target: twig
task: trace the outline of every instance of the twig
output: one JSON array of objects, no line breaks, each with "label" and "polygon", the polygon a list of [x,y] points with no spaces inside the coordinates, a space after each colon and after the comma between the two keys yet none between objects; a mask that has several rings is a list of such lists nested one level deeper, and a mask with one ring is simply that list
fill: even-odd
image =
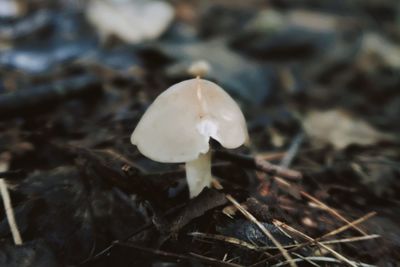
[{"label": "twig", "polygon": [[214,152],[215,157],[224,160],[241,164],[244,168],[253,168],[266,173],[270,175],[274,175],[285,178],[293,180],[298,180],[302,178],[302,174],[300,172],[282,167],[271,163],[265,160],[261,157],[256,157],[254,158],[249,156],[218,150]]},{"label": "twig", "polygon": [[[304,137],[304,133],[299,133],[292,141],[290,146],[289,148],[280,162],[279,167],[284,168],[289,168],[296,154],[297,154]],[[277,192],[277,186],[284,190],[295,198],[300,200],[300,192],[299,194],[300,189],[297,188],[288,183],[283,179],[277,176],[273,176],[271,182],[271,191]]]},{"label": "twig", "polygon": [[[261,152],[257,154],[258,157],[265,160],[269,161],[278,160],[282,160],[288,152],[289,151],[282,151],[278,152]],[[303,153],[308,153],[313,152],[324,149],[324,145],[320,147],[311,148],[307,148],[299,149],[300,150],[296,153],[300,152]]]},{"label": "twig", "polygon": [[302,133],[300,133],[296,135],[291,144],[289,149],[281,161],[279,165],[282,167],[287,168],[290,166],[294,158],[297,153],[304,138],[304,134]]},{"label": "twig", "polygon": [[276,222],[279,226],[284,228],[291,232],[296,234],[307,240],[316,244],[327,250],[334,255],[337,259],[342,261],[353,267],[357,267],[358,266],[342,255],[331,248],[317,241],[309,236],[294,228],[284,223],[277,220],[274,220],[274,225]]},{"label": "twig", "polygon": [[280,160],[286,156],[287,151],[281,151],[279,152],[263,152],[257,153],[257,155],[259,158],[267,161]]},{"label": "twig", "polygon": [[257,225],[262,232],[273,242],[275,246],[277,246],[280,251],[285,258],[289,261],[290,266],[295,267],[297,266],[287,251],[263,225],[249,212],[238,203],[232,196],[226,194],[226,198],[247,218],[252,222]]},{"label": "twig", "polygon": [[256,169],[257,169],[271,175],[275,175],[281,177],[293,180],[299,180],[302,178],[302,174],[300,172],[273,164],[267,161],[260,159],[256,157],[254,160],[255,165]]},{"label": "twig", "polygon": [[[9,224],[12,235],[15,245],[22,245],[22,240],[14,215],[14,213],[6,183],[4,179],[0,177],[0,191],[3,202],[4,207],[8,223]],[[8,163],[6,162],[0,162],[0,172],[4,172],[8,170]]]}]

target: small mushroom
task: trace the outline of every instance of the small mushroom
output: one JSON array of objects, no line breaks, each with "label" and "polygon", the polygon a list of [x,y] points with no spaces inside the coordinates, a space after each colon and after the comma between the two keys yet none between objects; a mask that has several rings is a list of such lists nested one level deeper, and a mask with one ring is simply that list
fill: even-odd
[{"label": "small mushroom", "polygon": [[180,163],[185,162],[186,176],[191,198],[197,196],[205,186],[209,187],[211,183],[211,155],[209,147],[210,137],[219,142],[223,147],[231,149],[241,146],[248,139],[248,134],[245,119],[237,103],[218,85],[210,81],[198,78],[183,81],[172,86],[157,97],[147,110],[139,122],[131,137],[132,144],[136,145],[141,153],[152,160],[165,163]]}]

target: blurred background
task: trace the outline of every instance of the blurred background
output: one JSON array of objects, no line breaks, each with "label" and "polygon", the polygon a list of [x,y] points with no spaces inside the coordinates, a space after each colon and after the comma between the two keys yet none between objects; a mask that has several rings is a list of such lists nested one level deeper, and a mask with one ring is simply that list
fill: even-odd
[{"label": "blurred background", "polygon": [[[342,249],[346,253],[366,262],[383,266],[396,266],[400,259],[399,199],[400,181],[400,92],[400,2],[396,0],[246,0],[179,1],[125,0],[0,0],[0,163],[8,164],[7,171],[0,172],[14,187],[12,196],[22,234],[31,243],[16,253],[8,242],[2,243],[3,254],[12,259],[34,250],[41,251],[33,265],[6,265],[11,266],[54,266],[79,263],[111,241],[125,236],[148,220],[150,215],[136,209],[144,199],[162,210],[184,199],[187,193],[181,185],[183,177],[163,181],[151,196],[110,177],[119,176],[118,171],[110,172],[110,155],[148,172],[178,171],[181,166],[157,164],[144,158],[130,142],[130,136],[142,114],[157,95],[175,83],[192,77],[187,70],[194,61],[205,60],[211,68],[204,78],[215,81],[240,103],[247,120],[251,143],[238,151],[304,172],[303,179],[294,183],[354,219],[370,211],[379,212],[366,227],[372,233],[384,236],[382,240]],[[237,193],[240,199],[252,196],[268,204],[276,198],[289,206],[287,218],[309,233],[322,233],[339,225],[318,213],[302,214],[307,204],[286,196],[262,175],[247,172],[233,166],[214,170],[222,179],[224,186]],[[116,259],[129,258],[127,251],[119,251],[114,258],[103,259],[91,266],[106,266],[111,262],[126,266]],[[0,233],[2,238],[11,237],[2,214]],[[139,260],[144,267],[152,260],[145,257]],[[94,180],[102,180],[106,185],[94,185]],[[79,204],[85,198],[90,208]],[[82,176],[90,178],[79,186]],[[284,157],[291,150],[291,158]]]}]

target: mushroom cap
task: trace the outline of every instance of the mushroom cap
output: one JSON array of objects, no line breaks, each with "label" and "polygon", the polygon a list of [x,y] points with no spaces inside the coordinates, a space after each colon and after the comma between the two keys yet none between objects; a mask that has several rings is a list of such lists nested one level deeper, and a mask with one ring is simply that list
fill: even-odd
[{"label": "mushroom cap", "polygon": [[131,44],[136,44],[143,41],[156,39],[165,31],[172,21],[174,17],[174,11],[171,5],[164,1],[156,1],[108,0],[93,0],[88,3],[86,14],[88,20],[97,30],[103,41],[109,37],[115,36],[124,41]]},{"label": "mushroom cap", "polygon": [[238,105],[221,87],[214,83],[203,79],[198,78],[183,81],[172,86],[157,97],[147,110],[139,122],[131,137],[132,144],[136,145],[142,154],[155,161],[169,163],[187,162],[198,158],[200,153],[206,153],[209,149],[209,138],[213,138],[226,148],[237,148],[247,140],[248,134],[245,119]]}]

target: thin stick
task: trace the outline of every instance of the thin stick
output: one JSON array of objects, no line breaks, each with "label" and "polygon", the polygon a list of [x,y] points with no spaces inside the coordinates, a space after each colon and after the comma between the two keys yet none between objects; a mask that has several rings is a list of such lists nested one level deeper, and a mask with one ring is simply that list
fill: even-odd
[{"label": "thin stick", "polygon": [[[14,213],[6,183],[4,179],[0,177],[0,191],[3,202],[4,207],[6,214],[7,219],[12,235],[15,245],[22,245],[22,240],[14,215]],[[6,172],[8,168],[8,164],[5,162],[0,162],[0,172]]]},{"label": "thin stick", "polygon": [[294,228],[284,223],[277,220],[274,220],[274,223],[276,223],[280,226],[302,237],[307,240],[316,244],[322,247],[330,252],[338,259],[346,263],[350,266],[355,267],[357,267],[357,265],[353,262],[348,259],[339,253],[327,246],[317,241],[309,236]]},{"label": "thin stick", "polygon": [[287,168],[289,168],[297,153],[304,138],[304,134],[302,133],[300,133],[296,135],[291,144],[289,149],[286,153],[284,157],[282,159],[279,165],[282,167]]},{"label": "thin stick", "polygon": [[232,202],[235,207],[247,218],[252,222],[257,225],[262,232],[269,238],[280,251],[292,267],[297,267],[297,265],[290,256],[287,251],[271,233],[249,212],[238,203],[232,196],[226,194],[226,198],[231,202]]},{"label": "thin stick", "polygon": [[[296,135],[296,136],[291,143],[291,144],[285,155],[282,159],[279,165],[280,167],[285,168],[289,168],[289,167],[297,154],[299,150],[301,144],[304,138],[304,134],[300,133]],[[274,189],[277,186],[284,187],[288,193],[297,199],[300,199],[299,189],[298,189],[294,187],[290,184],[289,183],[285,183],[285,180],[280,178],[277,176],[272,176],[273,180],[271,181],[278,182],[272,184]],[[284,181],[283,183],[280,181]]]},{"label": "thin stick", "polygon": [[251,157],[246,155],[233,153],[225,151],[220,150],[216,150],[214,153],[215,157],[224,160],[231,162],[240,164],[245,168],[252,168],[266,173],[270,175],[274,175],[292,180],[298,181],[302,178],[302,174],[300,172],[282,167],[271,163],[263,159],[263,157]]}]

